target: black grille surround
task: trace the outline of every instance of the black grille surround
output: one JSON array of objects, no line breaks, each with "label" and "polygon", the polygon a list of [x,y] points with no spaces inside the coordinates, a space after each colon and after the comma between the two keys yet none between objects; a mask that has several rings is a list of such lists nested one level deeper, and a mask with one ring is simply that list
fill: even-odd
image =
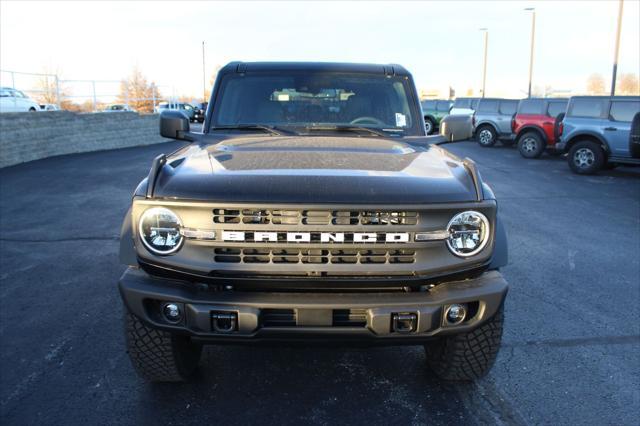
[{"label": "black grille surround", "polygon": [[[186,273],[190,281],[199,276],[207,282],[211,280],[252,287],[251,280],[260,286],[279,280],[301,283],[299,288],[319,285],[318,280],[327,281],[327,285],[348,280],[353,287],[359,279],[363,288],[373,285],[395,287],[418,284],[418,280],[452,275],[485,267],[491,261],[496,204],[493,200],[474,202],[444,204],[382,206],[364,205],[355,207],[347,205],[233,204],[163,200],[145,200],[135,199],[132,211],[132,219],[135,224],[143,212],[151,206],[162,206],[170,209],[178,215],[185,227],[216,232],[214,240],[185,239],[182,248],[171,256],[159,256],[151,254],[136,238],[136,250],[140,263],[174,271],[177,276]],[[490,240],[481,253],[470,258],[459,258],[450,252],[444,240],[415,241],[415,233],[443,231],[454,215],[465,210],[481,211],[488,218],[492,228]],[[353,234],[371,233],[380,237],[376,240],[354,241]],[[310,234],[310,239],[303,241],[292,241],[287,238],[292,232]],[[320,234],[344,234],[344,241],[321,239]],[[277,235],[277,240],[254,238],[256,233]],[[237,239],[223,238],[223,232],[235,232],[242,236]],[[401,235],[402,239],[397,241],[385,239],[388,234]]]}]

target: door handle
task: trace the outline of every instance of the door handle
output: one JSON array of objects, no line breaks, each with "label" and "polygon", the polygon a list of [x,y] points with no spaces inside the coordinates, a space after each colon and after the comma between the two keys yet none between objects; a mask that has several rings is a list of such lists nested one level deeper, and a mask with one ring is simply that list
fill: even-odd
[{"label": "door handle", "polygon": [[615,131],[618,129],[614,127],[607,127],[603,129],[606,131]]}]

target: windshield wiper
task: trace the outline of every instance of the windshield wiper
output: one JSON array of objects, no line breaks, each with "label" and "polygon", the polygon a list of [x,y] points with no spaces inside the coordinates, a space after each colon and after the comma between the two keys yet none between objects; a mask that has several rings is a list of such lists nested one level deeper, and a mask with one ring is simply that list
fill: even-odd
[{"label": "windshield wiper", "polygon": [[320,126],[306,126],[304,130],[323,130],[343,132],[355,132],[353,133],[362,132],[367,132],[379,136],[385,137],[389,137],[389,134],[381,130],[374,129],[367,127],[358,126],[338,125],[331,125],[327,126],[324,125]]},{"label": "windshield wiper", "polygon": [[276,135],[280,136],[283,134],[283,130],[278,128],[274,126],[261,125],[257,124],[253,124],[249,125],[229,125],[212,127],[211,130],[262,130],[270,133]]}]

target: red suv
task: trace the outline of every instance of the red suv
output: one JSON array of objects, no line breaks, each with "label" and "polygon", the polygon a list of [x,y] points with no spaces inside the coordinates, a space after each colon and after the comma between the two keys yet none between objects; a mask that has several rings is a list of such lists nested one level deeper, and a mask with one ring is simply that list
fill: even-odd
[{"label": "red suv", "polygon": [[567,105],[569,99],[551,98],[531,98],[524,99],[519,102],[516,114],[512,120],[512,130],[515,135],[515,139],[519,151],[522,156],[526,158],[538,158],[546,149],[551,152],[555,152],[555,146],[562,132],[561,125]]}]

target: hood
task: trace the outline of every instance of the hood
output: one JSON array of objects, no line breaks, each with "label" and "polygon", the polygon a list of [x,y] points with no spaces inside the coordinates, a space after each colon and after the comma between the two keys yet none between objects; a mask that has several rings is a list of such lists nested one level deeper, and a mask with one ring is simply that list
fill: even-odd
[{"label": "hood", "polygon": [[400,140],[376,137],[285,136],[256,135],[213,139],[192,144],[168,159],[168,165],[158,179],[154,193],[156,197],[218,202],[293,203],[395,204],[413,204],[475,201],[476,195],[473,180],[460,160],[437,146],[416,147]]}]

